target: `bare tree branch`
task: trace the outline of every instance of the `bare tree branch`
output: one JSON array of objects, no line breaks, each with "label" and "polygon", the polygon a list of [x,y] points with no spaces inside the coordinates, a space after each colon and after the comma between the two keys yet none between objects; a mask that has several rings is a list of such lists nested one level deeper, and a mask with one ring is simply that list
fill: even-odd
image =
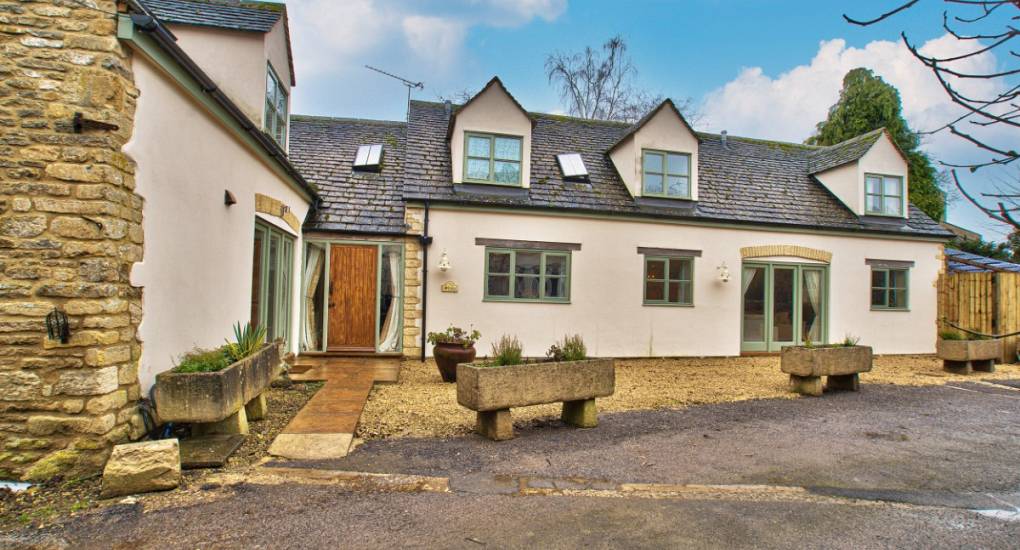
[{"label": "bare tree branch", "polygon": [[920,0],[912,0],[891,11],[883,14],[876,18],[871,20],[860,20],[854,19],[845,14],[842,15],[847,22],[860,26],[868,26],[884,20],[900,12],[909,9]]}]

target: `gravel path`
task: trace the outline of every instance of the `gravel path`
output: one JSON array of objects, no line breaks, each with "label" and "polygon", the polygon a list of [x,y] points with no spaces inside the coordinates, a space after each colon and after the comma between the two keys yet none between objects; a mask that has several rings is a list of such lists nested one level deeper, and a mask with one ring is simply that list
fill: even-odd
[{"label": "gravel path", "polygon": [[[683,408],[695,405],[770,398],[793,399],[798,397],[787,390],[788,377],[779,370],[779,357],[745,357],[741,358],[702,358],[617,360],[616,393],[612,397],[598,400],[599,411],[607,412]],[[456,384],[443,384],[432,360],[425,363],[407,361],[403,363],[398,384],[376,384],[364,409],[356,435],[367,440],[395,437],[444,437],[471,433],[476,415],[456,403]],[[873,371],[861,376],[862,384],[891,384],[913,386],[935,385],[978,379],[1020,378],[1020,365],[999,365],[997,373],[966,376],[949,374],[942,370],[940,361],[930,356],[881,356],[876,358]],[[557,419],[560,413],[560,405],[543,405],[512,410],[516,425],[523,426],[534,420]]]}]

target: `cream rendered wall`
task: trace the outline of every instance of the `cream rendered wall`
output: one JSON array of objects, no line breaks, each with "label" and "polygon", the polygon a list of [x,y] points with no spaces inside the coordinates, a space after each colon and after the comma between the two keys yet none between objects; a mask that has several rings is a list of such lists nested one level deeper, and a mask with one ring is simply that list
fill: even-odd
[{"label": "cream rendered wall", "polygon": [[[934,353],[936,333],[936,280],[941,267],[941,243],[752,230],[530,214],[445,210],[434,206],[430,214],[430,233],[434,238],[429,268],[427,331],[441,330],[451,324],[462,326],[474,325],[484,335],[478,347],[481,354],[487,353],[493,340],[505,333],[518,335],[528,355],[542,356],[552,342],[566,334],[582,333],[593,356],[730,356],[740,354],[741,300],[741,247],[778,244],[798,245],[830,251],[829,339],[836,342],[848,332],[860,336],[862,343],[873,346],[877,354]],[[483,302],[484,247],[475,245],[475,237],[580,243],[583,249],[572,253],[571,304]],[[694,307],[642,306],[643,256],[637,253],[638,246],[703,250],[703,256],[695,259]],[[910,312],[870,310],[870,269],[865,258],[916,261],[910,273]],[[438,270],[433,259],[445,249],[453,266],[446,274]],[[725,262],[734,278],[726,284],[718,280],[717,266]],[[439,287],[448,280],[459,284],[458,293],[442,293]]]},{"label": "cream rendered wall", "polygon": [[[133,137],[124,150],[137,162],[136,191],[144,198],[143,225],[145,236],[145,258],[132,270],[132,284],[144,288],[143,315],[139,336],[142,343],[140,378],[144,392],[152,384],[155,374],[173,366],[172,360],[194,347],[216,346],[232,335],[233,324],[250,318],[252,263],[256,192],[284,201],[299,219],[304,219],[310,204],[212,117],[209,113],[184,95],[179,87],[142,56],[135,56],[133,67],[136,85],[140,91]],[[293,271],[291,351],[296,351],[300,324],[300,275],[302,240],[296,234]],[[224,204],[224,189],[229,189],[239,202],[229,207]],[[293,230],[273,216],[264,218],[293,235]]]},{"label": "cream rendered wall", "polygon": [[[841,166],[816,174],[816,178],[824,185],[852,211],[858,215],[865,215],[865,174],[875,174],[899,176],[903,178],[904,192],[907,193],[909,189],[908,172],[908,165],[888,136],[884,133],[859,161]],[[905,209],[903,217],[909,217],[909,209]]]},{"label": "cream rendered wall", "polygon": [[464,133],[470,131],[522,136],[522,186],[526,188],[530,187],[531,132],[532,126],[530,118],[526,116],[510,97],[497,85],[491,85],[483,91],[471,103],[457,113],[453,133],[450,140],[452,175],[453,183],[462,183],[464,168],[464,148],[465,144]]},{"label": "cream rendered wall", "polygon": [[[264,106],[266,94],[267,49],[265,33],[239,31],[184,25],[168,25],[178,40],[178,44],[241,109],[252,121],[261,127],[264,123]],[[289,72],[277,70],[289,90]]]},{"label": "cream rendered wall", "polygon": [[696,137],[670,108],[661,108],[658,113],[636,132],[612,151],[610,157],[625,183],[632,196],[639,197],[642,193],[642,149],[653,149],[671,152],[689,153],[691,157],[691,199],[698,200],[698,164],[699,144]]}]

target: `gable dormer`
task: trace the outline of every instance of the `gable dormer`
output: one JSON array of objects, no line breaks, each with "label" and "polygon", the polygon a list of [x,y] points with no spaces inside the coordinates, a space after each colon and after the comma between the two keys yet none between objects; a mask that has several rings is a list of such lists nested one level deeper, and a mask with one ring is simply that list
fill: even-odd
[{"label": "gable dormer", "polygon": [[700,140],[671,100],[667,99],[631,127],[607,152],[630,193],[634,197],[696,201],[698,197],[698,165]]},{"label": "gable dormer", "polygon": [[813,153],[809,162],[809,172],[857,216],[877,216],[897,218],[907,218],[909,214],[908,189],[908,165],[906,157],[885,129],[879,129],[838,144],[820,149]]},{"label": "gable dormer", "polygon": [[450,119],[447,136],[450,146],[453,183],[491,185],[526,188],[530,188],[530,163],[533,120],[507,90],[498,77],[494,77],[481,91],[455,110]]}]

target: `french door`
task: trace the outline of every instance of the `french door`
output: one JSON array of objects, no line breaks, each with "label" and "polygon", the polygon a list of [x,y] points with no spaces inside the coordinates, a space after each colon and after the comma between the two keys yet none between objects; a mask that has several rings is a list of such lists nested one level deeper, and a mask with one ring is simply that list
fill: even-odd
[{"label": "french door", "polygon": [[797,345],[807,342],[819,344],[827,341],[827,271],[825,266],[810,264],[766,263],[744,263],[742,271],[742,306],[741,351],[779,352],[783,346]]},{"label": "french door", "polygon": [[291,292],[294,239],[284,232],[258,220],[255,225],[253,258],[251,316],[250,323],[255,326],[264,326],[266,330],[266,341],[272,341],[278,338],[289,339],[291,322]]}]

